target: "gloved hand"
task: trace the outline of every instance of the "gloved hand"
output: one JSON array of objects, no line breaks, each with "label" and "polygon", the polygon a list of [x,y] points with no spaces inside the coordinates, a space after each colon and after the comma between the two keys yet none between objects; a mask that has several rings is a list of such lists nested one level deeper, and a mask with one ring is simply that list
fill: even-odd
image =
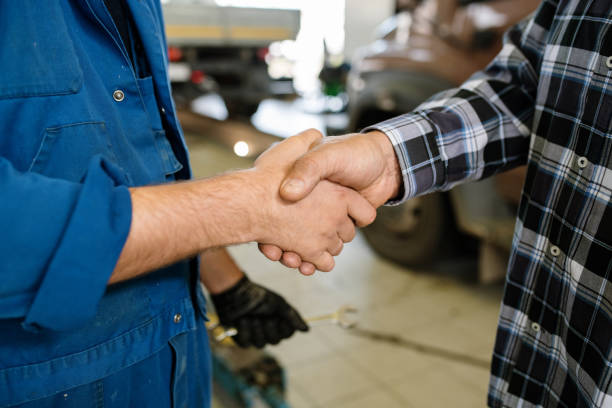
[{"label": "gloved hand", "polygon": [[283,339],[290,337],[297,330],[304,332],[308,331],[308,326],[295,309],[286,302],[284,298],[272,291],[252,282],[246,276],[232,287],[223,292],[211,296],[221,324],[227,328],[232,327],[236,328],[238,332],[233,338],[236,343],[242,347],[254,346],[261,349],[267,344],[277,344]]}]

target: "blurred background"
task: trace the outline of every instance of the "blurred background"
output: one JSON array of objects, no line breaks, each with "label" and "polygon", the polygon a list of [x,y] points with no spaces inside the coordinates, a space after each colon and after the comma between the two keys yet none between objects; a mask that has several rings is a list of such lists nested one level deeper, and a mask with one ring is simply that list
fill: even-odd
[{"label": "blurred background", "polygon": [[[504,276],[524,170],[519,169],[501,176],[457,188],[451,192],[419,197],[399,206],[380,208],[375,223],[362,231],[338,258],[334,272],[307,277],[266,260],[253,244],[229,248],[250,278],[279,292],[307,318],[332,312],[347,304],[356,311],[340,318],[349,328],[331,322],[314,325],[309,332],[262,351],[237,349],[229,340],[214,343],[215,407],[395,407],[485,407],[490,361]],[[173,92],[190,150],[195,175],[202,178],[230,169],[251,167],[253,160],[272,143],[313,127],[330,136],[353,132],[413,109],[433,94],[458,85],[489,62],[500,49],[503,32],[537,8],[539,0],[189,0],[163,0]]]}]

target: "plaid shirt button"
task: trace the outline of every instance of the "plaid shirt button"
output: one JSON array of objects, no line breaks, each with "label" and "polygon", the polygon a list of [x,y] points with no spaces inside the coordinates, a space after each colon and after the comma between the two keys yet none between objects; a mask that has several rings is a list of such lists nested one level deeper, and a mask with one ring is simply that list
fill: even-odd
[{"label": "plaid shirt button", "polygon": [[541,329],[540,325],[536,322],[533,322],[531,325],[532,330],[535,332],[539,332]]},{"label": "plaid shirt button", "polygon": [[579,157],[577,161],[578,167],[582,169],[586,168],[588,164],[588,161],[586,157]]},{"label": "plaid shirt button", "polygon": [[612,69],[612,56],[611,56],[607,58],[606,63],[607,67],[611,69]]},{"label": "plaid shirt button", "polygon": [[553,245],[553,246],[550,247],[550,252],[552,256],[556,257],[560,255],[560,251],[559,247]]}]

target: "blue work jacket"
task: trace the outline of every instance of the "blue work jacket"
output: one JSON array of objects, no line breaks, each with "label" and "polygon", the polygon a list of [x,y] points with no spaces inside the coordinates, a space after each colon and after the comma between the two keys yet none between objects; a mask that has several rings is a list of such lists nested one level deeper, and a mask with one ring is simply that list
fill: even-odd
[{"label": "blue work jacket", "polygon": [[[131,220],[131,203],[128,187],[153,184],[190,177],[187,153],[171,96],[167,72],[167,52],[161,8],[157,0],[127,0],[142,43],[152,76],[139,79],[103,0],[24,0],[0,2],[0,229],[0,407],[24,404],[44,407],[43,398],[60,398],[66,406],[92,406],[93,397],[119,406],[136,405],[137,397],[101,395],[99,389],[127,382],[119,374],[136,367],[151,376],[131,375],[144,383],[131,385],[156,399],[155,405],[147,402],[140,406],[163,406],[169,403],[146,383],[158,388],[151,378],[164,378],[175,387],[170,396],[175,405],[206,406],[210,380],[208,346],[203,331],[204,309],[194,261],[186,261],[138,279],[106,287],[129,231]],[[203,396],[195,398],[189,388],[198,388]],[[201,347],[189,343],[194,338],[200,339]],[[188,384],[189,378],[199,380],[199,384]],[[194,366],[201,372],[189,374]]]}]

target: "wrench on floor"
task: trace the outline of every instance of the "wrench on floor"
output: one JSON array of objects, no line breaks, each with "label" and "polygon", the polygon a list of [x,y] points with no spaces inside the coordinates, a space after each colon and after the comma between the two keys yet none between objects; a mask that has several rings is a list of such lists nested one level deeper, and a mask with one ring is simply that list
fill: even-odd
[{"label": "wrench on floor", "polygon": [[[354,327],[358,321],[348,315],[357,313],[357,309],[353,307],[345,305],[340,307],[339,309],[332,313],[310,317],[304,320],[310,324],[329,323],[338,325],[342,328],[347,329]],[[236,328],[228,328],[221,331],[217,330],[222,326],[214,326],[216,327],[211,327],[215,341],[221,342],[227,338],[235,336],[238,332]],[[216,330],[219,334],[214,333]]]}]

